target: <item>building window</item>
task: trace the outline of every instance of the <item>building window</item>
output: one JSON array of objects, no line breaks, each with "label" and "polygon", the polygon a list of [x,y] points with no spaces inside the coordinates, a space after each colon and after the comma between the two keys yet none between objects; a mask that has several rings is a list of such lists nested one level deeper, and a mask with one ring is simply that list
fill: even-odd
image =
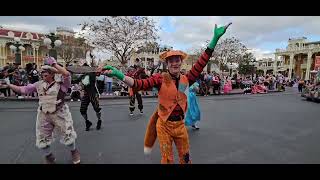
[{"label": "building window", "polygon": [[28,48],[27,51],[27,55],[29,56],[33,56],[33,49]]},{"label": "building window", "polygon": [[303,64],[307,64],[307,59],[303,59]]}]

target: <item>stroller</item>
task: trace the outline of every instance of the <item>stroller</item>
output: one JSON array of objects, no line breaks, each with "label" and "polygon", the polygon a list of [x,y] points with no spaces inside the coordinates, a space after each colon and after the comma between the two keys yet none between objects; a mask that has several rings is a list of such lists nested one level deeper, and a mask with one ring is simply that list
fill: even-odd
[{"label": "stroller", "polygon": [[80,86],[78,84],[74,84],[73,86],[72,84],[71,91],[70,98],[71,96],[71,101],[80,101],[81,98],[80,93]]},{"label": "stroller", "polygon": [[220,95],[221,94],[220,89],[220,81],[218,80],[214,80],[212,81],[213,89],[213,94],[215,94],[216,96],[216,94]]},{"label": "stroller", "polygon": [[243,82],[242,87],[243,85],[244,94],[251,94],[252,90],[252,81],[243,81],[242,84]]},{"label": "stroller", "polygon": [[283,92],[281,91],[285,91],[285,87],[284,84],[279,82],[278,84],[277,82],[277,90]]},{"label": "stroller", "polygon": [[122,82],[118,82],[118,86],[122,87],[121,88],[121,90],[119,91],[115,91],[115,95],[118,96],[128,96],[129,95],[129,91],[128,93],[129,89],[128,86],[124,83]]}]

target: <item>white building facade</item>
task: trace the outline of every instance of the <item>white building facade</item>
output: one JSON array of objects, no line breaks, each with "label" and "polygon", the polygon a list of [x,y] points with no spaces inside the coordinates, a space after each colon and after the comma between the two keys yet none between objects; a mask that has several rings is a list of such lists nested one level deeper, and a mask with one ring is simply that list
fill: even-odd
[{"label": "white building facade", "polygon": [[[307,42],[307,38],[306,37],[303,37],[299,38],[290,38],[288,42],[288,45],[286,49],[276,49],[275,56],[275,61],[278,62],[280,58],[284,62],[282,68],[284,69],[286,74],[289,78],[289,79],[297,77],[304,78],[302,79],[309,80],[310,78],[310,73],[315,67],[315,57],[320,55],[320,41],[312,42]],[[278,71],[278,67],[274,65],[274,69],[273,73],[279,72]]]}]

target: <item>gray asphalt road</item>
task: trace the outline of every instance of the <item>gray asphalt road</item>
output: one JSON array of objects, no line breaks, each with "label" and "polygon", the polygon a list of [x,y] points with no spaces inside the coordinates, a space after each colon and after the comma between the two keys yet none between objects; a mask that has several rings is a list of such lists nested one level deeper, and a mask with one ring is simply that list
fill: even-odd
[{"label": "gray asphalt road", "polygon": [[[320,137],[320,104],[305,101],[294,91],[289,89],[287,92],[262,95],[239,95],[212,97],[200,97],[200,102],[202,113],[202,117],[199,131],[189,130],[191,150],[191,156],[193,163],[301,163],[320,163],[320,146],[318,141]],[[81,153],[82,163],[103,164],[107,163],[116,164],[122,163],[129,164],[152,164],[161,162],[158,142],[151,155],[146,157],[143,153],[143,145],[144,135],[148,120],[157,103],[157,99],[144,99],[145,114],[141,115],[137,112],[132,118],[128,114],[128,100],[101,100],[103,123],[103,129],[99,131],[93,130],[88,132],[84,131],[84,123],[79,112],[80,102],[68,102],[73,116],[75,128],[78,134],[77,145]],[[36,102],[0,101],[0,140],[1,144],[0,163],[12,163],[35,164],[42,163],[41,153],[35,146],[35,136]],[[52,148],[58,163],[66,164],[71,162],[70,154],[57,139]],[[96,123],[95,114],[91,106],[88,111],[90,120]],[[179,161],[175,156],[176,164]]]}]

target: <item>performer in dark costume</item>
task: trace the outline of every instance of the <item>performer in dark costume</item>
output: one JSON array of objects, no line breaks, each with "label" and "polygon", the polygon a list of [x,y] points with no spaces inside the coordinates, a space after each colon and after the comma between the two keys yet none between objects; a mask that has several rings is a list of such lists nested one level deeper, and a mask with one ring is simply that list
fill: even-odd
[{"label": "performer in dark costume", "polygon": [[[85,120],[86,127],[86,131],[89,131],[91,126],[92,126],[92,122],[88,120],[88,118],[87,111],[90,101],[96,114],[98,120],[96,128],[98,130],[100,130],[102,121],[101,118],[101,109],[99,106],[99,97],[100,95],[97,88],[96,83],[96,73],[92,72],[93,73],[87,73],[81,76],[80,79],[81,83],[83,86],[83,98],[82,96],[81,101],[80,112],[81,114]],[[83,66],[88,66],[88,64],[84,62]]]},{"label": "performer in dark costume", "polygon": [[[143,114],[143,104],[142,99],[141,92],[133,88],[129,88],[129,96],[130,100],[129,105],[130,115],[133,115],[133,111],[135,110],[135,98],[137,98],[138,104],[138,109],[139,109],[141,114]],[[128,71],[127,76],[137,79],[142,79],[146,77],[145,69],[140,66],[140,61],[137,57],[134,65],[129,67]]]}]

